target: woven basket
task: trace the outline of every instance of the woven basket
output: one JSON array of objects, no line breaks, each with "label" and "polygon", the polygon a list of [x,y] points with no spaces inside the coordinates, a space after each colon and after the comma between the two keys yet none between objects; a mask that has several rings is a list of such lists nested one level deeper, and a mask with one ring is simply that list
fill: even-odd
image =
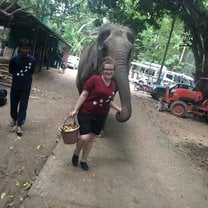
[{"label": "woven basket", "polygon": [[[76,117],[67,117],[65,120],[63,125],[59,126],[59,130],[63,139],[64,143],[67,144],[74,144],[78,141],[79,137],[79,127],[80,127],[75,118]],[[75,128],[69,130],[71,131],[64,131],[64,127],[66,126],[70,126],[70,125],[74,126],[78,126]]]}]

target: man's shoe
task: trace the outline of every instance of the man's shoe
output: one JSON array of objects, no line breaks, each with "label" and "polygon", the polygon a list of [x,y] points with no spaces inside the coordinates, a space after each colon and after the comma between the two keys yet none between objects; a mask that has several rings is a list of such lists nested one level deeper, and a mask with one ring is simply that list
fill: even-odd
[{"label": "man's shoe", "polygon": [[78,164],[79,156],[75,155],[75,153],[74,153],[72,159],[72,163],[74,167],[75,165],[75,168]]},{"label": "man's shoe", "polygon": [[15,127],[16,125],[16,121],[15,120],[11,120],[9,126],[11,127]]},{"label": "man's shoe", "polygon": [[88,164],[86,162],[82,162],[81,160],[80,164],[82,169],[86,171],[89,169]]},{"label": "man's shoe", "polygon": [[20,126],[17,126],[16,129],[16,134],[21,137],[23,133],[23,132]]}]

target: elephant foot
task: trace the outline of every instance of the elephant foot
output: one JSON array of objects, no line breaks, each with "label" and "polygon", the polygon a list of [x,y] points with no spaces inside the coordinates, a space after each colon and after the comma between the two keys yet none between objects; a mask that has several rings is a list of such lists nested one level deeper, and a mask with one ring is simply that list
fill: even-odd
[{"label": "elephant foot", "polygon": [[100,134],[96,137],[101,138],[102,138],[106,136],[106,134],[104,130],[101,130]]}]

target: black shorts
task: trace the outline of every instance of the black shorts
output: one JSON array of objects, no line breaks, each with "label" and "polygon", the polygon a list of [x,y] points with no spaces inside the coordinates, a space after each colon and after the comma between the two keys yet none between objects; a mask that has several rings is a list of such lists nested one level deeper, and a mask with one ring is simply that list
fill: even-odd
[{"label": "black shorts", "polygon": [[93,116],[83,112],[79,112],[77,117],[80,127],[79,132],[80,130],[80,135],[84,135],[86,134],[93,133],[97,135],[101,134],[100,133],[100,132],[104,126],[105,120],[106,120],[106,116]]}]

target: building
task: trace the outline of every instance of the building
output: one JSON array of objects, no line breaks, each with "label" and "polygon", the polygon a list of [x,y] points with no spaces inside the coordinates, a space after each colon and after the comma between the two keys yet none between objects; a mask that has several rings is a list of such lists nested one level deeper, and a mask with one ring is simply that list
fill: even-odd
[{"label": "building", "polygon": [[2,2],[0,5],[0,31],[1,35],[0,40],[0,49],[1,49],[0,53],[5,59],[10,58],[13,54],[17,52],[18,43],[21,38],[25,38],[29,39],[32,43],[32,49],[31,53],[35,56],[38,62],[38,71],[41,71],[42,66],[50,67],[54,67],[55,63],[56,53],[59,48],[64,49],[64,58],[67,59],[71,46],[70,44],[65,41],[65,40],[34,16],[30,14],[25,11],[17,4]]}]

